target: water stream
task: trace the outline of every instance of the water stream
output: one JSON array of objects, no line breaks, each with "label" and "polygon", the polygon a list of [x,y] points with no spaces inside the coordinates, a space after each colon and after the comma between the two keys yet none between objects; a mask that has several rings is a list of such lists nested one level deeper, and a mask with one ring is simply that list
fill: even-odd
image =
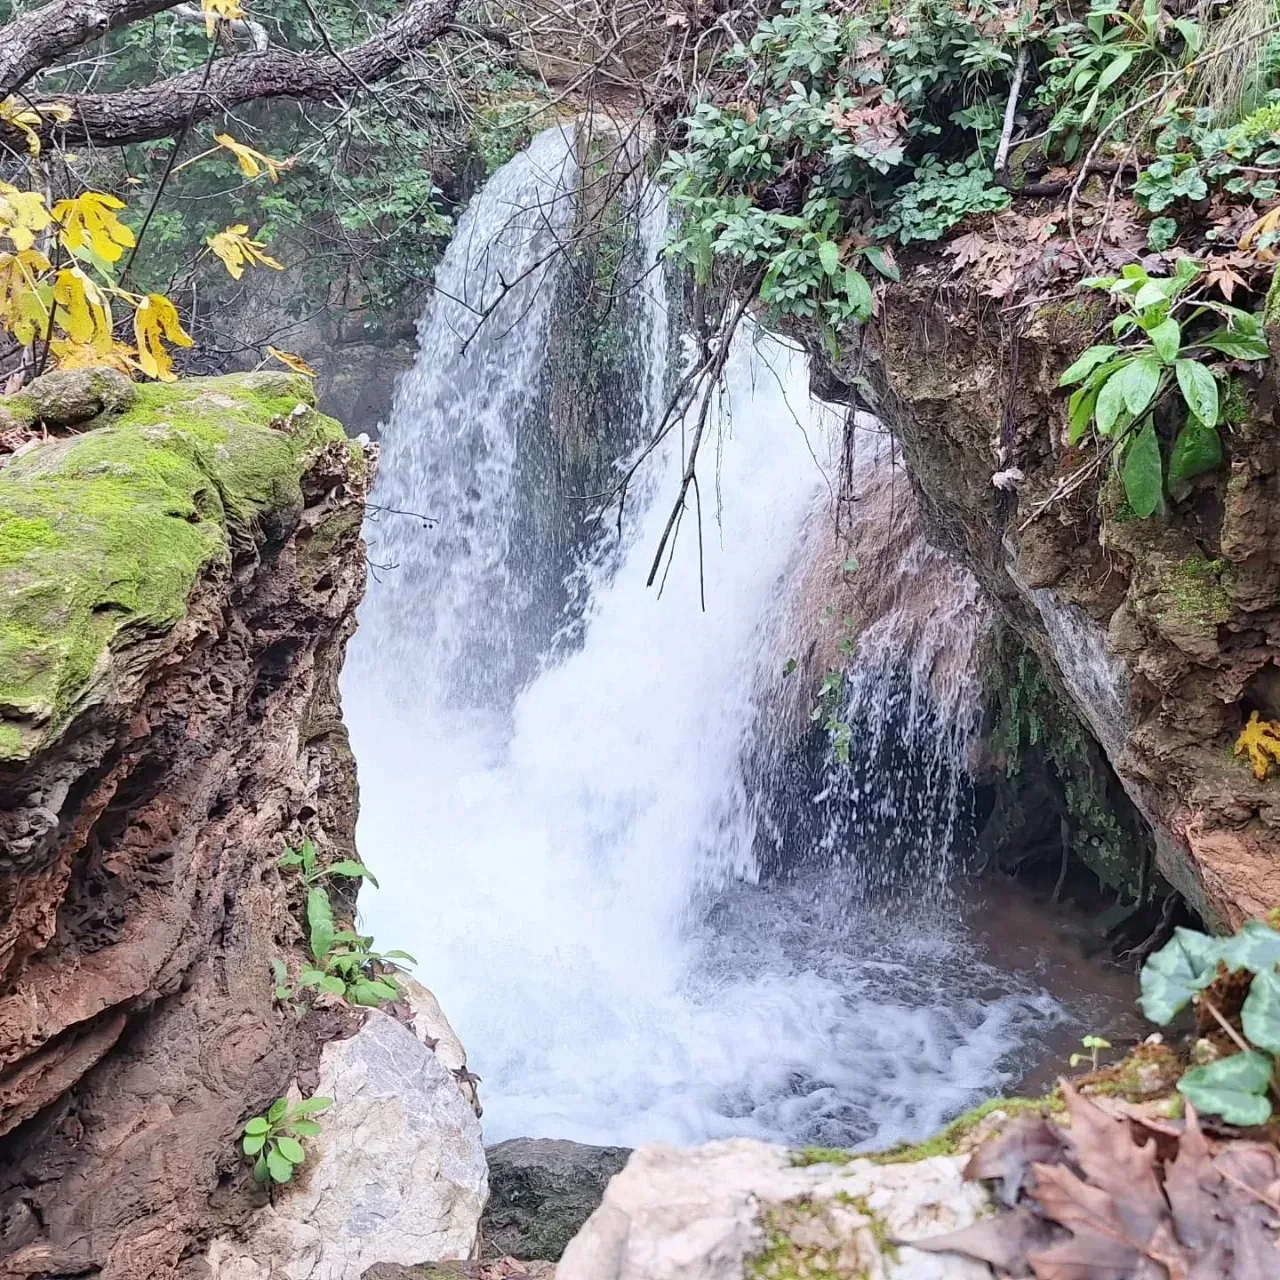
[{"label": "water stream", "polygon": [[[829,760],[777,802],[796,725],[796,693],[783,676],[800,597],[829,511],[836,415],[808,397],[805,357],[756,330],[737,339],[702,464],[703,578],[692,523],[685,527],[660,593],[644,583],[682,463],[679,431],[648,461],[620,537],[603,531],[567,566],[550,556],[549,509],[556,478],[535,441],[546,429],[546,348],[554,314],[554,241],[571,219],[572,157],[567,140],[551,131],[494,176],[463,217],[421,324],[418,365],[403,381],[385,434],[376,502],[440,517],[436,529],[383,516],[367,530],[377,564],[344,677],[344,700],[361,774],[360,848],[384,887],[361,895],[362,916],[380,944],[413,952],[481,1074],[487,1140],[524,1134],[623,1144],[744,1134],[793,1143],[849,1144],[924,1136],[955,1112],[1018,1078],[1074,1015],[1032,972],[1011,973],[988,955],[950,890],[952,849],[964,819],[963,764],[976,709],[973,644],[981,618],[973,582],[876,506],[893,466],[889,453],[871,448],[859,474],[866,499],[855,519],[893,531],[894,554],[861,569],[886,583],[886,601],[851,656],[844,710],[855,730],[850,769]],[[661,404],[671,332],[659,272],[647,271],[665,236],[660,201],[644,217],[631,343],[647,371],[614,425],[621,454],[649,435]],[[798,837],[778,812],[809,814],[790,874],[769,873]]]}]

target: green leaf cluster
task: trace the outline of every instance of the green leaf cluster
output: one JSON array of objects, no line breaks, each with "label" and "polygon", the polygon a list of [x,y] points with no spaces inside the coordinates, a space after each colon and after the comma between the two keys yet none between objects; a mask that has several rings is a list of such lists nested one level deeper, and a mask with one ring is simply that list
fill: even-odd
[{"label": "green leaf cluster", "polygon": [[371,872],[362,862],[346,859],[322,865],[318,861],[318,851],[313,841],[307,836],[297,851],[289,847],[276,864],[282,868],[299,867],[303,884],[308,886],[335,876],[357,879],[367,879],[376,889],[379,883]]},{"label": "green leaf cluster", "polygon": [[399,997],[400,989],[394,976],[384,970],[400,961],[416,963],[408,953],[396,950],[383,953],[372,950],[373,939],[336,926],[327,890],[314,884],[308,891],[306,908],[311,963],[302,967],[297,988],[314,988],[361,1006],[374,1007]]},{"label": "green leaf cluster", "polygon": [[280,1097],[264,1114],[251,1118],[244,1126],[241,1145],[245,1156],[253,1159],[253,1173],[256,1181],[282,1184],[291,1181],[295,1168],[306,1160],[304,1140],[320,1134],[321,1126],[310,1117],[326,1111],[332,1104],[332,1099],[325,1097],[310,1097],[291,1106],[287,1097]]},{"label": "green leaf cluster", "polygon": [[[1171,277],[1153,277],[1139,264],[1126,265],[1119,276],[1086,280],[1088,286],[1107,291],[1122,309],[1111,325],[1115,342],[1091,345],[1062,373],[1058,385],[1074,387],[1068,403],[1068,441],[1075,446],[1092,427],[1098,436],[1119,441],[1115,454],[1130,507],[1140,517],[1150,517],[1162,508],[1164,496],[1181,497],[1190,479],[1220,464],[1223,449],[1217,432],[1223,406],[1217,379],[1223,357],[1235,360],[1263,360],[1269,353],[1259,316],[1212,300],[1189,301],[1186,296],[1203,269],[1195,260],[1182,256]],[[1166,474],[1155,415],[1167,398],[1180,407],[1180,426],[1170,448]]]},{"label": "green leaf cluster", "polygon": [[1185,1072],[1177,1088],[1198,1110],[1221,1117],[1231,1124],[1259,1125],[1271,1118],[1277,1056],[1280,1050],[1280,932],[1263,920],[1249,920],[1233,937],[1221,938],[1178,927],[1171,941],[1148,958],[1142,969],[1140,1005],[1145,1016],[1164,1026],[1193,1001],[1201,998],[1222,972],[1233,973],[1248,971],[1252,976],[1240,1014],[1241,1034],[1249,1049]]}]

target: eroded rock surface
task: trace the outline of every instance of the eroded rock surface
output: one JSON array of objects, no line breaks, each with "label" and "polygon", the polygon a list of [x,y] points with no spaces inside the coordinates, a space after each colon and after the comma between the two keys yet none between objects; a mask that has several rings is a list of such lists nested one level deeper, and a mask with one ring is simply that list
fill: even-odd
[{"label": "eroded rock surface", "polygon": [[402,1023],[371,1009],[362,1028],[351,1038],[326,1045],[321,1058],[316,1093],[334,1100],[296,1183],[280,1190],[235,1239],[218,1238],[209,1249],[211,1280],[353,1280],[378,1263],[403,1264],[470,1256],[488,1191],[488,1178],[479,1122],[449,1068]]},{"label": "eroded rock surface", "polygon": [[[274,865],[287,840],[309,831],[330,857],[350,851],[354,831],[355,772],[338,710],[336,677],[366,573],[359,533],[368,462],[335,422],[315,413],[305,378],[256,374],[118,391],[115,379],[74,398],[68,413],[123,409],[25,451],[0,470],[0,1135],[0,1259],[10,1275],[99,1274],[109,1280],[184,1275],[218,1219],[234,1221],[251,1207],[252,1187],[235,1146],[242,1123],[315,1068],[321,1042],[349,1031],[343,1011],[321,1011],[300,1022],[273,1002],[270,960],[299,948],[298,889]],[[14,411],[57,416],[48,385],[27,391]]]},{"label": "eroded rock surface", "polygon": [[734,1138],[687,1151],[659,1144],[637,1149],[622,1173],[612,1180],[601,1205],[566,1250],[556,1270],[557,1280],[739,1280],[769,1277],[785,1280],[808,1274],[847,1280],[990,1280],[987,1266],[952,1255],[931,1255],[891,1241],[923,1238],[969,1225],[990,1207],[985,1191],[962,1178],[964,1157],[938,1156],[903,1164],[878,1164],[866,1159],[798,1167],[785,1149],[752,1140]]},{"label": "eroded rock surface", "polygon": [[483,1223],[484,1252],[487,1257],[511,1256],[518,1259],[558,1261],[567,1244],[601,1202],[610,1179],[623,1169],[631,1152],[627,1148],[597,1147],[561,1140],[521,1138],[488,1147],[491,1197]]}]

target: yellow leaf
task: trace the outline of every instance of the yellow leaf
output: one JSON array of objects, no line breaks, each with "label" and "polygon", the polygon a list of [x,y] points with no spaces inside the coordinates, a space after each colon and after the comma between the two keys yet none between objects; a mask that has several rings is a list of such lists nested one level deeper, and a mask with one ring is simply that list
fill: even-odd
[{"label": "yellow leaf", "polygon": [[193,346],[192,338],[182,329],[176,308],[170,300],[162,295],[149,294],[138,306],[135,312],[134,325],[139,367],[149,376],[165,381],[174,381],[176,377],[165,342],[185,347]]},{"label": "yellow leaf", "polygon": [[119,221],[114,211],[124,208],[124,203],[117,198],[100,192],[86,191],[76,198],[60,201],[54,206],[53,215],[62,226],[61,242],[72,252],[87,247],[105,261],[116,262],[126,249],[135,246],[135,237],[131,229]]},{"label": "yellow leaf", "polygon": [[1261,721],[1258,711],[1254,711],[1235,743],[1235,755],[1248,753],[1254,775],[1259,780],[1265,780],[1272,762],[1280,763],[1280,721]]},{"label": "yellow leaf", "polygon": [[[1238,246],[1241,251],[1248,251],[1263,237],[1280,229],[1280,206],[1277,206],[1261,216],[1247,229],[1238,242]],[[1255,256],[1264,261],[1274,261],[1276,257],[1275,249],[1259,248],[1254,249]]]},{"label": "yellow leaf", "polygon": [[52,220],[49,212],[45,206],[43,195],[37,192],[23,191],[6,183],[0,182],[0,235],[8,236],[17,250],[30,249],[34,244],[36,234],[45,229]]},{"label": "yellow leaf", "polygon": [[48,316],[47,305],[41,296],[38,281],[51,265],[43,253],[35,249],[27,249],[14,254],[0,254],[0,323],[12,333],[23,346],[28,345],[47,328]]},{"label": "yellow leaf", "polygon": [[41,141],[36,129],[48,119],[65,122],[71,118],[72,112],[66,104],[54,102],[32,106],[10,95],[0,101],[0,123],[5,124],[24,135],[29,153],[34,157],[39,157],[41,149]]},{"label": "yellow leaf", "polygon": [[317,376],[317,371],[298,355],[280,350],[268,344],[267,351],[271,356],[293,371],[313,378]]},{"label": "yellow leaf", "polygon": [[249,237],[247,224],[236,224],[210,237],[207,242],[212,250],[223,262],[233,279],[240,279],[246,265],[261,265],[282,271],[282,264],[263,252],[265,242],[256,241]]},{"label": "yellow leaf", "polygon": [[202,0],[202,8],[205,17],[207,34],[209,38],[213,37],[216,25],[219,20],[233,20],[242,19],[245,15],[237,0]]},{"label": "yellow leaf", "polygon": [[113,345],[112,320],[109,303],[92,279],[79,266],[58,271],[54,282],[53,299],[56,306],[55,319],[72,343],[92,346],[104,353],[110,351]]},{"label": "yellow leaf", "polygon": [[73,343],[70,339],[55,337],[50,343],[50,353],[59,368],[68,369],[110,367],[131,377],[136,366],[133,349],[124,344],[115,343],[105,352],[97,346]]},{"label": "yellow leaf", "polygon": [[283,161],[276,160],[238,141],[228,134],[215,134],[215,141],[218,145],[232,152],[242,172],[250,179],[257,178],[265,169],[272,183],[278,182],[278,170],[289,167],[293,160]]}]

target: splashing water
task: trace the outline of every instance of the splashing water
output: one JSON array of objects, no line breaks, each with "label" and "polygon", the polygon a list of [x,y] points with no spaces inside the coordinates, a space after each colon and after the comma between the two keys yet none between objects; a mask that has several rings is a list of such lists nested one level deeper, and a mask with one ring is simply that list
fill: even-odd
[{"label": "splashing water", "polygon": [[[822,471],[836,423],[808,397],[804,356],[756,332],[736,339],[701,466],[703,549],[688,521],[659,595],[644,583],[682,463],[678,433],[650,461],[649,481],[631,497],[632,525],[624,540],[590,550],[570,572],[580,589],[552,594],[556,626],[549,628],[539,544],[519,538],[522,506],[544,499],[546,477],[526,468],[522,440],[538,429],[549,304],[547,248],[568,219],[573,168],[567,140],[551,132],[495,175],[464,216],[436,279],[440,291],[422,319],[419,363],[403,383],[386,437],[375,501],[441,517],[435,532],[385,518],[371,528],[374,559],[399,565],[372,584],[344,678],[344,697],[361,774],[360,848],[384,884],[360,903],[379,944],[411,950],[463,1039],[483,1084],[488,1139],[527,1134],[629,1144],[656,1139],[689,1142],[733,1134],[829,1144],[918,1137],[1009,1079],[1034,1028],[1059,1016],[1052,1000],[1037,991],[1010,992],[1011,980],[973,955],[962,928],[931,904],[868,905],[856,855],[779,884],[759,882],[759,743],[781,732],[776,710],[787,606],[803,573],[807,534],[829,489]],[[852,687],[869,726],[898,715],[881,696],[880,650],[933,655],[899,667],[924,719],[958,713],[933,686],[947,671],[944,610],[965,614],[972,588],[956,579],[933,624],[911,630],[902,617],[863,636]],[[617,406],[624,443],[651,431],[662,390],[667,315],[654,289],[635,338],[651,369],[638,402]],[[665,232],[657,214],[641,223],[650,264]],[[469,342],[477,317],[510,281],[521,280]],[[939,749],[961,752],[970,728],[961,720]],[[916,828],[914,840],[949,840],[949,832]],[[565,624],[564,601],[578,600],[582,613]],[[875,770],[863,770],[857,786],[875,791]],[[921,849],[936,879],[944,858]],[[839,839],[864,839],[856,822]]]}]

